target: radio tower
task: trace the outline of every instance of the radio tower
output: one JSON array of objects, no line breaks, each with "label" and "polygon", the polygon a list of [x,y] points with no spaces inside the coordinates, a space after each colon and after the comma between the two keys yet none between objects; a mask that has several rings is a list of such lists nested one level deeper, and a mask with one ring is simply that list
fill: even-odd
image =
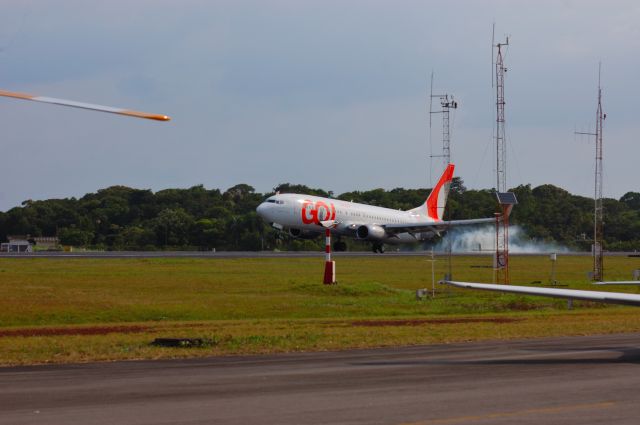
[{"label": "radio tower", "polygon": [[504,78],[507,68],[504,66],[502,48],[510,44],[507,36],[505,43],[492,44],[492,48],[497,49],[495,65],[496,109],[496,130],[495,134],[496,146],[496,194],[501,209],[496,215],[496,231],[494,263],[494,283],[509,284],[509,259],[508,238],[509,216],[512,208],[517,202],[514,193],[507,193],[506,176],[506,150],[505,121]]},{"label": "radio tower", "polygon": [[[436,114],[442,114],[442,155],[432,155],[432,157],[442,157],[444,168],[451,162],[450,139],[450,109],[457,109],[458,103],[454,100],[453,95],[443,94],[433,94],[433,72],[431,78],[430,109],[430,128],[431,126],[431,115]],[[435,111],[432,110],[434,98],[438,98],[440,102],[441,110]]]},{"label": "radio tower", "polygon": [[507,70],[503,62],[502,47],[509,45],[507,36],[505,43],[499,43],[495,45],[497,52],[495,67],[496,104],[496,171],[497,181],[496,190],[499,192],[506,192],[506,155],[505,120],[504,109],[505,105],[504,94],[504,75]]},{"label": "radio tower", "polygon": [[601,281],[604,279],[603,259],[603,159],[603,141],[602,136],[603,124],[606,114],[603,114],[601,101],[602,93],[600,82],[601,66],[599,63],[598,96],[597,118],[596,131],[596,158],[595,181],[595,196],[594,219],[594,260],[593,281]]},{"label": "radio tower", "polygon": [[[431,115],[441,113],[442,115],[442,155],[433,155],[430,157],[443,157],[443,169],[445,169],[451,161],[450,136],[450,109],[457,109],[458,103],[454,100],[453,95],[445,94],[433,94],[433,72],[431,78],[429,126],[431,130]],[[447,256],[447,274],[444,278],[448,280],[452,279],[452,242],[450,234],[446,239],[447,243],[445,248]],[[440,102],[441,110],[433,111],[433,102],[434,98],[438,98]],[[450,208],[447,208],[445,212],[448,222],[450,219]],[[446,228],[446,233],[449,233],[450,227],[448,224]]]},{"label": "radio tower", "polygon": [[606,117],[602,110],[601,67],[599,63],[598,82],[598,101],[595,133],[575,132],[578,134],[595,136],[596,147],[595,158],[595,179],[594,202],[594,231],[592,251],[593,257],[593,271],[591,276],[593,281],[602,281],[604,278],[603,243],[604,245],[603,228],[603,161],[603,124]]}]

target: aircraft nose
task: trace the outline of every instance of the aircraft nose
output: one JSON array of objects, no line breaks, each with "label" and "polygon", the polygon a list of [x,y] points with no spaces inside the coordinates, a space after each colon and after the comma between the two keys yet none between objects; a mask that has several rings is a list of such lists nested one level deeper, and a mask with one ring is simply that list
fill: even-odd
[{"label": "aircraft nose", "polygon": [[266,203],[263,202],[258,206],[256,210],[259,216],[260,215],[261,217],[265,217],[267,207]]}]

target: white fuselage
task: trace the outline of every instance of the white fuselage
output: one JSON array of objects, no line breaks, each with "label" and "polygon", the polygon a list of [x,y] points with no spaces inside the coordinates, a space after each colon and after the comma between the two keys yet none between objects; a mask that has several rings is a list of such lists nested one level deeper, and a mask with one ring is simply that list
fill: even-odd
[{"label": "white fuselage", "polygon": [[[325,232],[321,222],[332,221],[336,223],[331,228],[331,232],[340,235],[356,237],[356,231],[361,226],[382,226],[392,224],[405,224],[409,225],[413,223],[435,221],[430,217],[410,211],[403,211],[328,198],[298,194],[278,194],[269,198],[259,206],[257,210],[258,214],[266,220],[286,228],[320,233]],[[409,233],[385,234],[379,237],[360,238],[389,243],[413,242],[433,238],[433,232]],[[375,227],[380,232],[382,228]]]}]

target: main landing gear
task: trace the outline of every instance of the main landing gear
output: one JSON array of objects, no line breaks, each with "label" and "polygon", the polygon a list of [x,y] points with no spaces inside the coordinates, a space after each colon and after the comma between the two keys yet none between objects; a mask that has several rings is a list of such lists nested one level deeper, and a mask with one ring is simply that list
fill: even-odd
[{"label": "main landing gear", "polygon": [[346,251],[347,247],[346,243],[342,241],[339,240],[333,243],[333,251],[336,252],[342,252]]},{"label": "main landing gear", "polygon": [[384,244],[380,243],[373,243],[372,246],[372,251],[375,253],[381,253],[381,254],[385,252],[385,249]]}]

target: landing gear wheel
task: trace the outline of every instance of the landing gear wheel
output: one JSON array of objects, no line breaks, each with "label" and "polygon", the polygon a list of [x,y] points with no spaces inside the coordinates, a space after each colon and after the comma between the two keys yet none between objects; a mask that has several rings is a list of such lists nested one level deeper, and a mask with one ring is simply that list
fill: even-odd
[{"label": "landing gear wheel", "polygon": [[372,245],[372,251],[375,253],[381,253],[381,254],[385,252],[384,245],[382,244],[376,243]]},{"label": "landing gear wheel", "polygon": [[333,245],[333,250],[336,252],[342,252],[346,251],[347,247],[345,242],[341,241],[335,241]]}]

